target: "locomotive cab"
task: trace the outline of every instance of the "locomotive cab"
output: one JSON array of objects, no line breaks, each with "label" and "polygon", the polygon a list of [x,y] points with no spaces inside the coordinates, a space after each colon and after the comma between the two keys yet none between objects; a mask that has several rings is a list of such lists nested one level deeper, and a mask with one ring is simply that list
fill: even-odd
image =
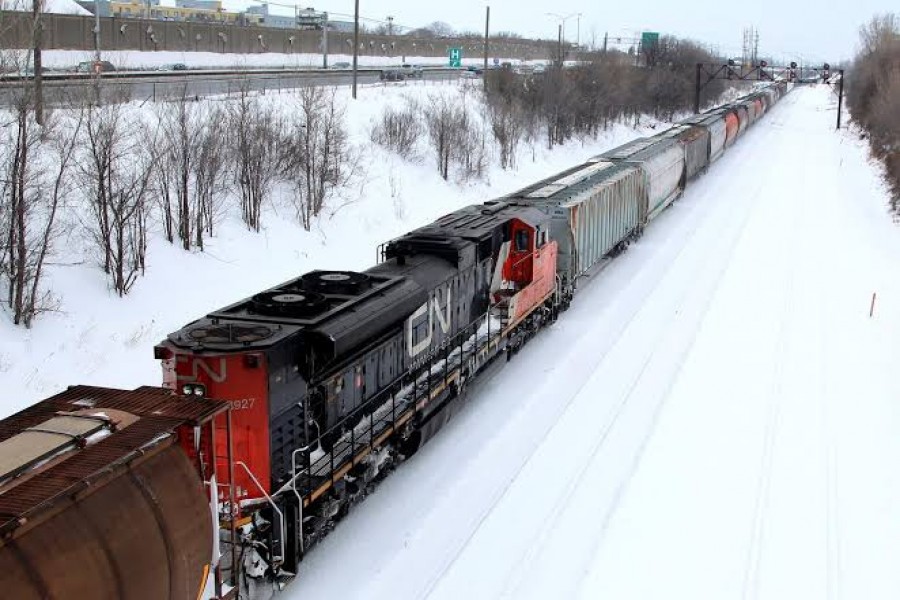
[{"label": "locomotive cab", "polygon": [[507,240],[501,247],[491,287],[491,294],[494,314],[498,316],[504,325],[517,322],[533,311],[535,307],[545,302],[556,289],[556,276],[557,242],[548,240],[549,217],[543,217],[530,222],[519,218],[514,218],[507,222],[506,227],[508,231]]}]

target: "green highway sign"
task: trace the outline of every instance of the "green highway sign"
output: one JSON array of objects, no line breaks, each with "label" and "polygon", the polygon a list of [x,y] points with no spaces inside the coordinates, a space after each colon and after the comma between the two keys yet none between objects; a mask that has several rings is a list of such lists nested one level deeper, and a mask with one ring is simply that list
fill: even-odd
[{"label": "green highway sign", "polygon": [[642,32],[641,37],[641,48],[646,52],[656,48],[658,44],[660,34],[657,32]]},{"label": "green highway sign", "polygon": [[462,53],[462,48],[456,47],[454,48],[450,48],[448,53],[449,55],[449,67],[461,67]]}]

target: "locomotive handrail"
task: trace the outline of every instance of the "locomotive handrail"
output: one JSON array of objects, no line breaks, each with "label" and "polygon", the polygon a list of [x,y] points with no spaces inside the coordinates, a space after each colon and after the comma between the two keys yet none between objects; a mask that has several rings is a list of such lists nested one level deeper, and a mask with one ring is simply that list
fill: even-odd
[{"label": "locomotive handrail", "polygon": [[[283,563],[285,556],[285,545],[286,525],[284,515],[277,505],[261,485],[256,477],[243,461],[235,461],[234,465],[242,467],[266,499],[273,509],[279,515],[280,525],[280,533],[279,537],[280,547],[279,564]],[[274,565],[274,558],[272,562]]]},{"label": "locomotive handrail", "polygon": [[[508,335],[511,327],[500,327],[494,332],[491,327],[492,310],[487,310],[434,350],[423,365],[407,371],[396,378],[382,390],[326,431],[323,435],[335,434],[339,436],[326,454],[311,462],[308,453],[305,471],[307,485],[301,494],[296,482],[305,472],[297,472],[296,458],[292,457],[292,477],[274,495],[280,494],[290,488],[303,504],[313,501],[319,493],[324,493],[344,471],[363,460],[384,438],[410,419],[429,401],[445,391],[454,380],[461,385],[466,362],[466,345],[471,342],[473,355],[479,356],[490,351],[498,339]],[[405,404],[398,413],[397,407],[398,393]],[[489,361],[490,357],[473,367],[476,371]],[[311,444],[294,452],[308,452]],[[367,450],[357,454],[357,443]],[[361,424],[364,428],[357,439],[356,432]],[[321,480],[316,488],[313,484],[313,478]],[[385,414],[375,415],[383,406]],[[389,408],[386,403],[389,394],[391,403]],[[440,372],[442,376],[432,378]],[[487,330],[480,330],[483,324]]]}]

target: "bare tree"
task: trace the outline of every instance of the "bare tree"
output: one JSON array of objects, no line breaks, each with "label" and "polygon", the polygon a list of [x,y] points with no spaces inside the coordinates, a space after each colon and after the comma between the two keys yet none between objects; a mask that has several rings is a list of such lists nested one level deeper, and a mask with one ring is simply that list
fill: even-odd
[{"label": "bare tree", "polygon": [[189,250],[193,240],[192,229],[194,222],[191,209],[191,179],[197,150],[199,123],[195,104],[187,99],[183,93],[179,98],[172,102],[162,105],[158,112],[161,131],[161,142],[163,146],[159,153],[159,168],[154,170],[154,177],[158,183],[163,214],[164,229],[169,240],[173,241],[176,236],[185,250]]},{"label": "bare tree", "polygon": [[225,132],[220,123],[226,122],[225,110],[212,107],[204,112],[203,126],[198,135],[193,171],[194,183],[195,245],[202,250],[204,245],[203,238],[205,233],[211,237],[214,233],[215,225],[220,214],[229,185],[225,176],[228,166],[228,158]]},{"label": "bare tree", "polygon": [[[4,235],[0,268],[7,282],[7,301],[14,323],[29,326],[38,314],[54,308],[54,301],[50,292],[42,288],[43,269],[48,256],[52,255],[57,231],[57,214],[60,200],[70,190],[71,182],[68,173],[75,143],[76,135],[63,135],[60,120],[48,117],[42,128],[37,122],[27,96],[20,96],[12,111],[13,120],[0,130],[0,221]],[[81,121],[77,116],[72,124],[67,124],[77,132]]]},{"label": "bare tree", "polygon": [[500,157],[500,164],[503,169],[515,168],[518,149],[527,130],[527,117],[520,104],[511,97],[503,97],[493,98],[487,97],[486,101],[492,134],[498,146]]},{"label": "bare tree", "polygon": [[453,100],[447,94],[437,94],[430,97],[425,107],[425,120],[430,142],[435,154],[438,171],[445,180],[449,179],[450,161],[453,154],[453,142],[456,134],[455,130],[457,115],[457,110]]},{"label": "bare tree", "polygon": [[198,101],[183,94],[176,100],[161,107],[158,111],[160,130],[159,139],[152,142],[158,149],[158,162],[153,177],[164,233],[168,241],[174,243],[176,236],[185,251],[195,246],[203,251],[205,235],[212,235],[215,222],[221,207],[222,199],[228,188],[225,172],[227,168],[227,153],[222,124],[226,116],[223,110]]},{"label": "bare tree", "polygon": [[144,143],[144,125],[135,116],[126,114],[125,109],[120,103],[98,107],[89,107],[86,114],[81,152],[78,162],[91,219],[87,224],[99,252],[104,271],[109,275],[113,289],[121,296],[127,293],[146,268],[147,228],[147,199],[149,195],[151,178],[158,156],[155,147]]},{"label": "bare tree", "polygon": [[229,121],[229,129],[234,139],[232,147],[232,161],[235,179],[240,194],[242,218],[250,229],[259,231],[261,223],[261,208],[278,176],[280,168],[278,146],[283,136],[284,123],[279,115],[251,96],[245,85],[236,103],[232,106]]},{"label": "bare tree", "polygon": [[350,181],[359,168],[358,156],[351,147],[344,121],[344,112],[337,102],[334,89],[328,90],[319,86],[301,87],[295,112],[297,116],[287,129],[287,135],[282,144],[282,169],[285,177],[292,182],[295,193],[292,198],[297,215],[305,229],[310,230],[313,219],[320,214],[329,198]]}]

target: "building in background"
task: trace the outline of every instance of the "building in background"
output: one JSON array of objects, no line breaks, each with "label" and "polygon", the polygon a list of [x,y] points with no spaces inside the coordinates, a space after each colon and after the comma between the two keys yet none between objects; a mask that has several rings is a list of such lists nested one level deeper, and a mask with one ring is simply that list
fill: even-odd
[{"label": "building in background", "polygon": [[329,31],[335,32],[350,33],[354,32],[354,22],[350,21],[328,20],[328,25]]},{"label": "building in background", "polygon": [[162,5],[159,0],[128,0],[120,1],[100,0],[96,3],[92,0],[79,0],[78,4],[92,14],[97,6],[101,17],[133,18],[172,21],[186,21],[246,25],[260,24],[261,16],[248,13],[229,12],[223,8],[221,0],[176,0],[176,6]]},{"label": "building in background", "polygon": [[258,6],[252,6],[246,9],[244,14],[253,19],[258,24],[265,27],[282,28],[297,28],[297,17],[295,12],[288,14],[279,14],[273,13],[268,3],[265,3]]}]

